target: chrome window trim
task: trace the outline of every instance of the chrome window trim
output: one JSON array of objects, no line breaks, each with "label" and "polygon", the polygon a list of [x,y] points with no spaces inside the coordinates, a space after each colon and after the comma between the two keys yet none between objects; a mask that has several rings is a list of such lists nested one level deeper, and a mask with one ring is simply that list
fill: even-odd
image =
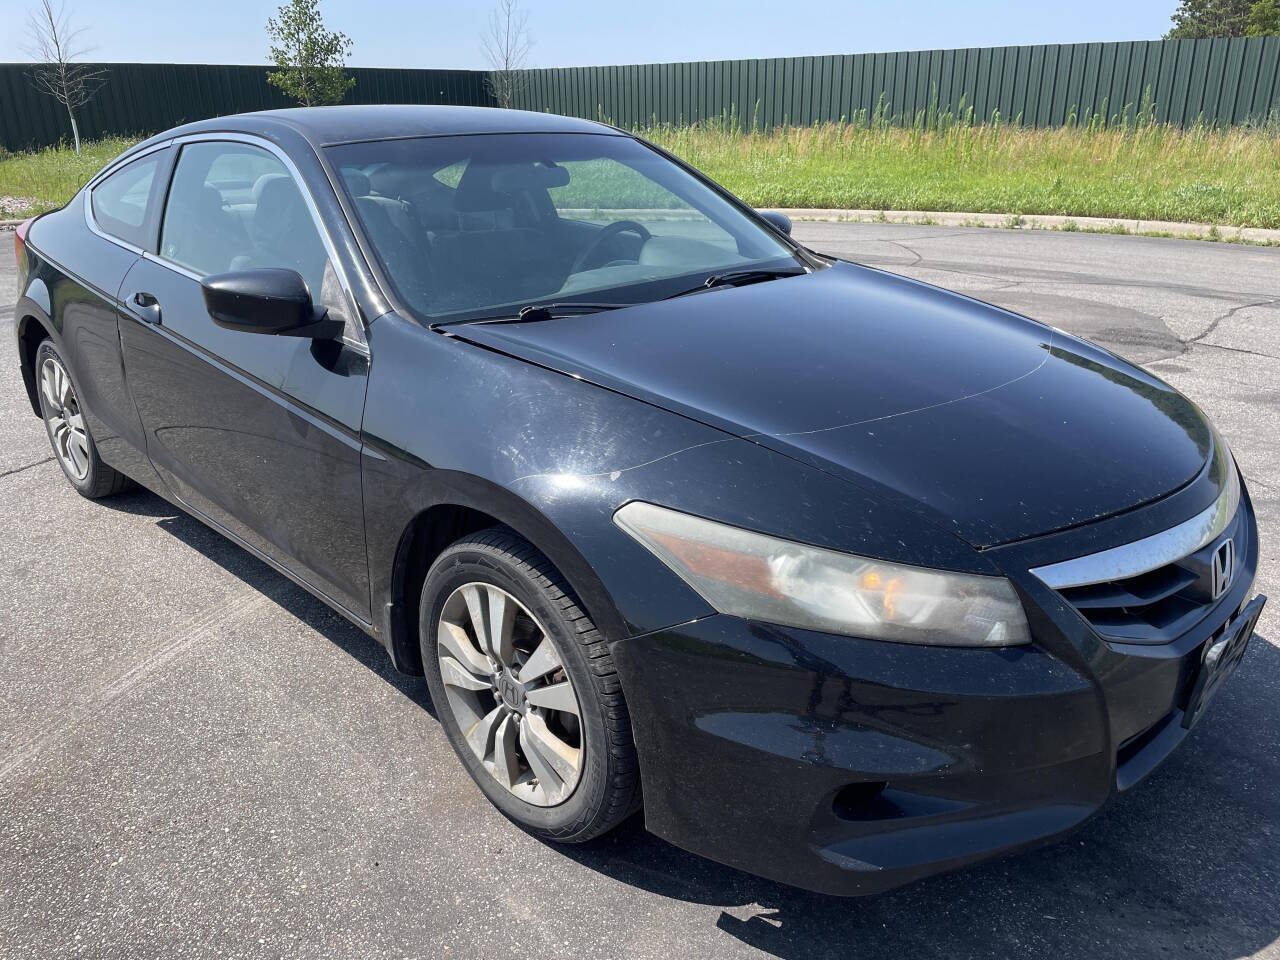
[{"label": "chrome window trim", "polygon": [[155,152],[167,149],[175,141],[171,138],[117,158],[93,176],[85,188],[90,191],[98,186],[101,181],[114,174],[117,170],[134,161]]},{"label": "chrome window trim", "polygon": [[97,223],[92,212],[92,203],[91,192],[86,192],[83,199],[83,203],[86,225],[91,232],[99,237],[139,256],[146,256],[146,251],[120,238],[105,232]]},{"label": "chrome window trim", "polygon": [[204,279],[202,276],[174,261],[168,260],[148,251],[141,251],[142,258],[199,283]]},{"label": "chrome window trim", "polygon": [[1229,451],[1224,450],[1228,468],[1226,484],[1215,502],[1198,514],[1183,522],[1151,536],[1089,555],[1031,569],[1031,573],[1051,588],[1062,589],[1129,578],[1158,569],[1183,558],[1207,545],[1223,532],[1235,516],[1239,507],[1241,488],[1236,464]]},{"label": "chrome window trim", "polygon": [[[193,134],[172,139],[166,145],[180,146],[200,142],[235,142],[264,149],[282,163],[304,200],[344,294],[358,330],[363,331],[366,323],[353,292],[344,266],[337,254],[335,245],[304,178],[290,157],[277,145],[261,137],[232,131]],[[162,256],[159,252],[159,242],[163,235],[164,208],[160,212],[160,233],[157,239],[157,252],[138,251],[147,259],[200,283],[203,278],[186,267]],[[343,342],[367,353],[368,347],[362,331],[360,340],[354,340],[344,335]],[[181,158],[180,153],[174,163],[174,175]],[[167,190],[164,203],[167,209]]]},{"label": "chrome window trim", "polygon": [[99,225],[93,212],[92,195],[94,190],[104,181],[115,173],[134,161],[167,148],[172,144],[173,140],[166,140],[113,162],[93,177],[83,192],[83,207],[87,227],[93,233],[101,238],[143,257],[147,253],[141,248],[121,238],[108,233]]}]

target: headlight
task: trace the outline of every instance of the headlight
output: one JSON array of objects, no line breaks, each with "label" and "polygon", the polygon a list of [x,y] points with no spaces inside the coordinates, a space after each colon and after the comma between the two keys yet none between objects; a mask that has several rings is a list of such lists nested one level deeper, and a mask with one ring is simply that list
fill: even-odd
[{"label": "headlight", "polygon": [[718,611],[738,617],[834,633],[908,643],[956,646],[1001,647],[1029,643],[1029,628],[1018,597],[1008,579],[928,569],[865,558],[770,537],[643,502],[631,502],[616,511],[614,521],[671,568]]}]

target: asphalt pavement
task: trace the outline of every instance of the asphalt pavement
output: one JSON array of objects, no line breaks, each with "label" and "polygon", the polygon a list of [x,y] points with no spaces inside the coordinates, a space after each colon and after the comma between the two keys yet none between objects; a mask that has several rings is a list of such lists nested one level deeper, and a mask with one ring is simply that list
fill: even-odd
[{"label": "asphalt pavement", "polygon": [[[433,718],[424,682],[395,675],[382,648],[269,568],[149,493],[89,503],[65,484],[21,388],[11,333],[0,346],[0,957],[783,957],[1200,957],[1280,957],[1280,547],[1280,249],[1118,236],[864,224],[797,224],[796,235],[813,247],[965,292],[1089,337],[1150,368],[1198,402],[1224,431],[1239,459],[1259,513],[1264,552],[1258,588],[1274,597],[1242,667],[1192,737],[1149,780],[1057,845],[859,901],[830,899],[765,882],[684,853],[634,827],[581,848],[556,848],[526,836],[493,811],[463,772]],[[0,235],[0,321],[11,321],[16,282],[9,235]]]}]

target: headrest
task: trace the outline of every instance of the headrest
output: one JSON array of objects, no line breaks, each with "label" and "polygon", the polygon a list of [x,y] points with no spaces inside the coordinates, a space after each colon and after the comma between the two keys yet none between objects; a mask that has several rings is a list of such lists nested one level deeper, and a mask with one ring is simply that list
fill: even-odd
[{"label": "headrest", "polygon": [[369,177],[361,171],[353,169],[342,170],[342,177],[352,197],[363,197],[372,194],[372,185]]},{"label": "headrest", "polygon": [[293,212],[295,207],[302,206],[302,198],[296,185],[288,176],[268,181],[264,184],[259,181],[262,188],[258,198],[254,216],[255,220],[265,217],[282,217]]},{"label": "headrest", "polygon": [[473,164],[468,167],[459,182],[455,197],[455,207],[460,212],[478,212],[512,208],[515,204],[512,196],[534,190],[566,185],[569,181],[569,172],[562,167],[550,167],[532,164],[517,166],[481,167]]},{"label": "headrest", "polygon": [[273,181],[289,179],[288,175],[283,173],[268,173],[260,176],[255,182],[251,190],[251,198],[256,203],[260,199],[262,192],[267,184]]},{"label": "headrest", "polygon": [[292,235],[301,243],[316,231],[305,231],[304,224],[308,217],[305,204],[297,186],[291,178],[284,177],[265,182],[252,218],[252,231],[255,241],[260,243],[279,240]]},{"label": "headrest", "polygon": [[205,183],[202,188],[198,201],[198,209],[207,215],[216,216],[221,214],[223,206],[223,197],[219,190],[211,184]]},{"label": "headrest", "polygon": [[517,191],[522,192],[540,188],[545,189],[567,185],[570,179],[568,170],[560,166],[546,166],[540,164],[534,165],[502,168],[495,172],[490,180],[494,189],[499,192],[508,193]]}]

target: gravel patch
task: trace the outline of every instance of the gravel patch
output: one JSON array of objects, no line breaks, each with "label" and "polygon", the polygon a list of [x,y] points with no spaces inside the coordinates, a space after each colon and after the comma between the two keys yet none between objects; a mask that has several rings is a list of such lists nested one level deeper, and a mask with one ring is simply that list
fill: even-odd
[{"label": "gravel patch", "polygon": [[0,195],[0,218],[13,216],[30,208],[34,201],[28,198],[6,195]]}]

